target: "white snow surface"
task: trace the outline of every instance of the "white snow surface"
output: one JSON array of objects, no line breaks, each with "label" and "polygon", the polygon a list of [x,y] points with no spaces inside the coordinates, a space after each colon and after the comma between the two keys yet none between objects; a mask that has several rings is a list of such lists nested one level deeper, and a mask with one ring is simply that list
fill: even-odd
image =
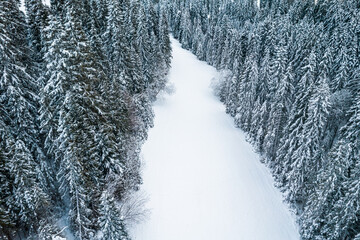
[{"label": "white snow surface", "polygon": [[172,67],[170,73],[170,83],[175,84],[176,92],[172,95],[159,100],[154,104],[155,116],[155,127],[150,130],[148,139],[143,148],[142,152],[145,164],[143,176],[144,183],[142,188],[150,197],[146,207],[150,209],[151,213],[148,220],[136,226],[131,234],[134,240],[287,240],[299,239],[298,229],[294,217],[283,202],[281,193],[274,186],[274,182],[268,169],[260,163],[259,158],[250,144],[246,142],[245,137],[242,131],[234,127],[233,120],[226,114],[223,104],[214,96],[210,87],[210,82],[218,73],[214,68],[196,59],[194,55],[183,49],[177,41],[172,38],[173,56]]}]

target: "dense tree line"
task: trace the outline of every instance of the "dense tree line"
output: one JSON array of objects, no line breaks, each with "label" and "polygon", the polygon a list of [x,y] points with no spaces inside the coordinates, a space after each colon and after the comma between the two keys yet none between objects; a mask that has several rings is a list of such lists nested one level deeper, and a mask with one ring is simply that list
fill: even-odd
[{"label": "dense tree line", "polygon": [[25,14],[19,8],[21,3],[17,0],[1,0],[0,5],[0,214],[0,239],[51,239],[55,236],[68,237],[72,235],[77,239],[129,239],[121,208],[128,195],[138,190],[141,183],[139,154],[141,146],[147,136],[147,129],[152,126],[153,113],[150,105],[165,84],[170,63],[171,53],[166,14],[159,5],[149,0],[82,0],[76,1],[52,0],[50,6],[44,5],[42,0],[25,0]]},{"label": "dense tree line", "polygon": [[260,2],[260,9],[254,1],[179,0],[167,2],[165,6],[169,9],[169,20],[174,36],[180,40],[183,47],[191,50],[201,59],[222,70],[223,77],[218,85],[217,92],[227,111],[234,119],[237,126],[245,131],[249,139],[254,145],[272,171],[278,185],[282,189],[287,200],[299,217],[299,222],[302,239],[360,239],[360,62],[360,2],[356,0],[339,1],[335,0],[320,0],[315,3],[311,0],[296,0],[292,1],[274,0],[265,0]]}]

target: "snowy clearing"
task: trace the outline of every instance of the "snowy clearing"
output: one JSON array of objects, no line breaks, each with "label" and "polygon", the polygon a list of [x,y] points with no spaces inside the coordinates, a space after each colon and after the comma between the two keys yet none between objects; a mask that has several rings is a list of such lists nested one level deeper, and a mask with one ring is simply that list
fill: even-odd
[{"label": "snowy clearing", "polygon": [[181,49],[180,44],[172,38],[173,54],[173,61],[170,73],[170,82],[174,84],[176,89],[174,94],[158,101],[155,105],[155,127],[150,130],[148,139],[143,148],[143,154],[146,165],[144,169],[144,181],[143,190],[147,192],[150,199],[146,207],[152,211],[147,221],[135,227],[132,234],[134,240],[239,240],[243,239],[258,240],[286,240],[299,239],[298,230],[293,217],[287,207],[282,201],[281,193],[273,186],[273,181],[269,172],[259,161],[250,144],[245,141],[244,134],[238,129],[234,127],[233,121],[225,112],[223,104],[219,102],[213,94],[210,85],[211,79],[218,74],[216,70],[205,63],[198,60],[188,51]]}]

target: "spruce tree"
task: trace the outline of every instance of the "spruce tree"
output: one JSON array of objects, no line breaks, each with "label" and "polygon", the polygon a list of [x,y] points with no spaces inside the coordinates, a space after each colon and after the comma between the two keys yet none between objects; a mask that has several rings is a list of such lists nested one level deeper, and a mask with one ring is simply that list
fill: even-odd
[{"label": "spruce tree", "polygon": [[359,204],[359,195],[360,183],[359,178],[360,170],[359,172],[360,160],[359,162],[360,145],[359,141],[360,137],[359,125],[360,121],[359,110],[359,104],[360,98],[358,93],[357,95],[354,104],[350,110],[351,117],[347,125],[343,129],[345,138],[349,147],[348,158],[345,159],[347,168],[346,177],[342,185],[344,194],[335,204],[334,210],[331,214],[332,218],[329,222],[334,225],[334,237],[338,237],[342,236],[350,238],[354,237],[360,230],[358,227]]},{"label": "spruce tree", "polygon": [[26,13],[28,26],[28,34],[30,43],[30,47],[32,51],[32,55],[34,60],[38,62],[42,62],[43,58],[43,30],[46,26],[47,17],[48,13],[47,8],[43,4],[41,0],[25,0]]},{"label": "spruce tree", "polygon": [[101,197],[100,214],[99,222],[101,239],[118,240],[127,240],[131,239],[127,235],[124,224],[113,197],[112,198],[110,193],[104,192]]},{"label": "spruce tree", "polygon": [[[37,123],[38,91],[36,81],[33,76],[32,66],[29,49],[27,43],[24,14],[19,10],[17,2],[12,0],[0,2],[0,12],[1,18],[0,23],[3,27],[0,31],[0,49],[1,64],[0,87],[0,100],[3,129],[5,131],[4,143],[3,147],[7,148],[6,159],[8,159],[5,165],[9,172],[8,183],[10,195],[6,202],[8,211],[12,214],[12,218],[19,231],[23,231],[34,230],[38,216],[37,215],[42,206],[41,202],[47,198],[40,183],[44,181],[43,177],[40,173],[40,166],[43,159],[39,142],[39,135]],[[24,171],[21,170],[23,164]]]},{"label": "spruce tree", "polygon": [[14,143],[13,152],[10,153],[10,158],[5,167],[6,167],[11,174],[11,179],[12,183],[10,188],[11,194],[7,200],[6,205],[10,211],[12,217],[16,222],[19,227],[33,232],[37,232],[38,222],[42,213],[43,215],[47,204],[47,196],[41,188],[37,175],[38,170],[31,153],[26,147],[24,143],[20,140],[18,140]]},{"label": "spruce tree", "polygon": [[15,222],[6,204],[6,203],[11,196],[11,188],[10,190],[11,184],[9,180],[10,176],[9,168],[8,170],[7,165],[10,163],[8,158],[9,154],[7,154],[9,145],[14,140],[8,139],[12,137],[9,135],[10,131],[6,127],[1,118],[0,120],[0,178],[0,191],[2,194],[0,201],[0,238],[9,239],[11,238],[14,232]]},{"label": "spruce tree", "polygon": [[268,129],[264,140],[265,144],[264,149],[270,162],[275,161],[276,155],[276,151],[278,148],[282,135],[282,131],[284,127],[287,120],[288,114],[290,110],[291,98],[294,92],[293,81],[293,76],[291,66],[287,66],[288,64],[287,53],[287,48],[285,44],[285,39],[282,39],[279,44],[276,48],[276,52],[271,66],[270,77],[269,91],[273,94],[270,99],[270,109],[269,116],[270,120],[267,127]]}]

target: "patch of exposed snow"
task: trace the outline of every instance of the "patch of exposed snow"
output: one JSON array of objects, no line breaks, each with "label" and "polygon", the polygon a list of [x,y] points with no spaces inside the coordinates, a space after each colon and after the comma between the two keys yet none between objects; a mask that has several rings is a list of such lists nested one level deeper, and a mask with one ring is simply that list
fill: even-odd
[{"label": "patch of exposed snow", "polygon": [[147,206],[152,212],[149,220],[139,225],[132,231],[133,240],[217,240],[221,239],[228,240],[298,240],[299,236],[297,227],[293,216],[283,201],[280,191],[274,187],[274,182],[268,169],[260,163],[259,158],[250,144],[246,142],[243,132],[234,127],[233,120],[225,112],[225,107],[217,99],[209,86],[212,78],[217,78],[218,72],[207,64],[198,60],[188,51],[181,49],[180,44],[172,38],[173,58],[170,80],[176,87],[176,93],[159,101],[155,105],[155,127],[150,130],[148,140],[144,145],[142,153],[146,162],[144,170],[144,183],[143,188],[148,194],[150,199]]},{"label": "patch of exposed snow", "polygon": [[53,240],[65,240],[67,239],[62,237],[56,236],[51,239]]}]

